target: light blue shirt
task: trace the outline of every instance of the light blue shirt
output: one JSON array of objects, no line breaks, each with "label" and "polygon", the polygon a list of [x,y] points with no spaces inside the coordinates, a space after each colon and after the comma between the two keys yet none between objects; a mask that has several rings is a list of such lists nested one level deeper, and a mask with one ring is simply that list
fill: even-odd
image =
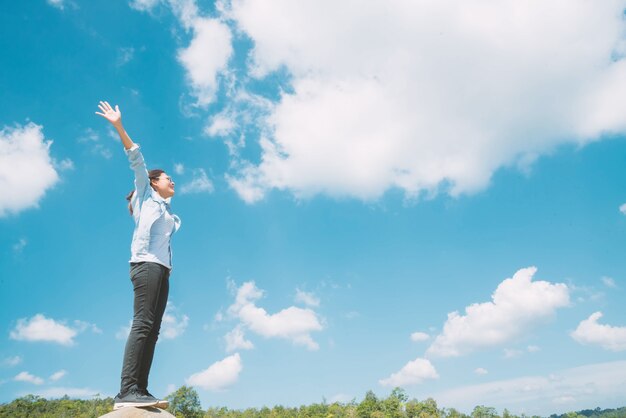
[{"label": "light blue shirt", "polygon": [[135,175],[135,192],[131,200],[135,225],[131,247],[131,257],[130,262],[155,262],[172,269],[171,237],[178,229],[181,223],[180,218],[171,212],[170,199],[164,199],[151,187],[146,166],[138,144],[134,144],[130,149],[126,150],[130,165]]}]

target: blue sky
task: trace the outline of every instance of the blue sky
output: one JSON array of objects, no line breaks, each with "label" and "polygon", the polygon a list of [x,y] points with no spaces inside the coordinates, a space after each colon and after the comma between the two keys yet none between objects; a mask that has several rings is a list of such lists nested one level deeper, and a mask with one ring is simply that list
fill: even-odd
[{"label": "blue sky", "polygon": [[45,0],[6,3],[1,14],[0,131],[0,287],[0,403],[28,393],[85,398],[116,395],[126,331],[132,314],[132,288],[127,273],[132,224],[123,196],[132,188],[132,175],[116,134],[95,113],[99,99],[120,105],[126,130],[141,147],[149,166],[164,168],[177,183],[173,207],[183,224],[173,240],[174,263],[168,307],[149,387],[159,397],[186,383],[197,387],[203,406],[254,407],[361,399],[368,389],[385,397],[394,386],[402,386],[412,398],[434,397],[440,405],[470,411],[478,403],[520,412],[546,414],[584,408],[624,406],[626,391],[626,319],[623,306],[626,239],[626,138],[626,50],[623,1],[515,2],[371,2],[366,9],[357,2],[138,0],[107,2]]}]

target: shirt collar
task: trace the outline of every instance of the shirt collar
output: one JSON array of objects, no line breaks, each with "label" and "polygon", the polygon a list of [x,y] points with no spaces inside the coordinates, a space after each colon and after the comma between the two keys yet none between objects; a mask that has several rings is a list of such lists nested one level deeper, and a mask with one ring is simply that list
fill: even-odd
[{"label": "shirt collar", "polygon": [[171,197],[165,199],[160,196],[156,191],[152,190],[152,195],[153,199],[159,202],[163,202],[169,206],[171,202]]}]

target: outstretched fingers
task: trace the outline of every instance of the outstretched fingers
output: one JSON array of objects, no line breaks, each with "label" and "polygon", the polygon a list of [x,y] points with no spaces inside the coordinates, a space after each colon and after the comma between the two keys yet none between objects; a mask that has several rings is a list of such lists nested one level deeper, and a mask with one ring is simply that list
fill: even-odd
[{"label": "outstretched fingers", "polygon": [[99,111],[96,111],[95,114],[100,116],[106,119],[111,123],[115,123],[121,119],[121,113],[117,104],[113,110],[112,106],[106,101],[100,101],[98,104]]}]

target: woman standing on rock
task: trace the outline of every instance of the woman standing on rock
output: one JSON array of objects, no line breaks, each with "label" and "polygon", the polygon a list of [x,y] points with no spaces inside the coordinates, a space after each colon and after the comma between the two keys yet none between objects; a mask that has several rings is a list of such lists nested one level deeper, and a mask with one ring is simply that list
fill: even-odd
[{"label": "woman standing on rock", "polygon": [[148,392],[148,378],[163,316],[167,302],[169,290],[169,277],[172,266],[171,245],[171,236],[180,227],[180,219],[171,212],[170,201],[175,192],[173,180],[162,170],[158,169],[147,171],[139,145],[133,142],[123,127],[119,107],[112,108],[107,101],[98,104],[100,111],[95,113],[109,121],[118,132],[135,176],[135,188],[127,197],[130,213],[134,217],[135,225],[131,246],[130,275],[134,290],[134,315],[132,325],[125,349],[121,378],[121,390],[114,400],[114,409],[130,406],[146,407],[150,406],[167,407],[167,401],[158,400]]}]

